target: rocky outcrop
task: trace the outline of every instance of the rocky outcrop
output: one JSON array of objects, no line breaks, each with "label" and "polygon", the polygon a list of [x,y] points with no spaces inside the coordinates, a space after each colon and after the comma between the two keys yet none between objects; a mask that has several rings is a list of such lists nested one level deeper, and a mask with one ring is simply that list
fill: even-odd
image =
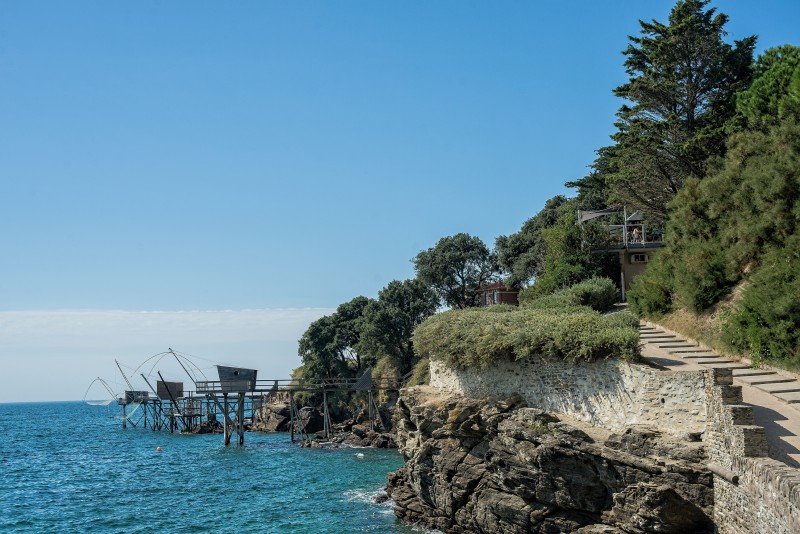
[{"label": "rocky outcrop", "polygon": [[[251,428],[253,431],[264,432],[289,432],[291,429],[291,421],[290,406],[288,402],[274,402],[263,405],[255,414]],[[295,431],[300,432],[302,428],[307,433],[314,433],[323,430],[323,420],[322,415],[316,408],[308,407],[304,407],[298,411],[299,421],[295,423]]]},{"label": "rocky outcrop", "polygon": [[289,404],[284,402],[276,402],[263,405],[255,414],[252,425],[252,430],[260,432],[286,432],[290,430],[290,423],[291,421]]},{"label": "rocky outcrop", "polygon": [[518,394],[498,403],[444,394],[435,388],[420,387],[406,390],[396,409],[396,439],[406,462],[400,470],[389,475],[388,492],[396,504],[395,513],[404,521],[449,533],[581,532],[586,533],[675,533],[712,532],[713,489],[711,473],[704,467],[705,453],[701,443],[665,435],[645,427],[631,428],[615,435],[573,422],[568,423],[544,411],[529,408]]},{"label": "rocky outcrop", "polygon": [[366,409],[359,410],[354,417],[333,425],[333,437],[326,439],[318,436],[304,441],[303,447],[338,446],[371,447],[376,448],[396,448],[391,412],[394,407],[393,403],[381,405],[374,422],[370,424],[368,412]]}]

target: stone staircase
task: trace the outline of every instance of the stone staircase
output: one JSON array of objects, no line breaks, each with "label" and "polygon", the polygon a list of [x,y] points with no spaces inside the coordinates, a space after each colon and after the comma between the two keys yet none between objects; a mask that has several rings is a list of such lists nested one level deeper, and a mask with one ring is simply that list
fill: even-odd
[{"label": "stone staircase", "polygon": [[733,361],[701,347],[696,343],[688,341],[673,333],[649,324],[643,323],[640,327],[640,340],[666,351],[669,355],[691,361],[706,368],[719,369],[731,369],[734,379],[770,394],[780,401],[800,411],[800,380],[782,375],[775,371],[767,369],[756,369],[744,363]]}]

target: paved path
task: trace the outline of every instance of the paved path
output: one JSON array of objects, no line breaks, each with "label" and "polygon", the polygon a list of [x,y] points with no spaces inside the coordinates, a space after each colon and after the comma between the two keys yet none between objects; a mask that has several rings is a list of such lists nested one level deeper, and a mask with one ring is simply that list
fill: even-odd
[{"label": "paved path", "polygon": [[752,405],[756,424],[765,428],[771,458],[784,462],[793,467],[800,467],[800,381],[790,373],[768,369],[753,369],[746,363],[727,359],[690,340],[653,323],[643,323],[641,327],[642,356],[652,363],[673,370],[698,370],[708,368],[733,368],[734,384],[742,386],[743,403]]}]

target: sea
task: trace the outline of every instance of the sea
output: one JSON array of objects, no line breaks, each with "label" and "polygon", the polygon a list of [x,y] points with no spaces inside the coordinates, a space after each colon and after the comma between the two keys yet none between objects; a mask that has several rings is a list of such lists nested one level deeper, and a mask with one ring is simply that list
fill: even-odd
[{"label": "sea", "polygon": [[123,429],[118,406],[93,406],[78,402],[0,404],[0,532],[82,532],[157,533],[161,532],[314,533],[411,533],[415,530],[398,522],[393,514],[391,500],[377,505],[374,498],[383,493],[387,473],[402,466],[402,458],[396,450],[360,448],[317,449],[303,448],[291,443],[288,434],[245,433],[245,444],[224,446],[221,434],[189,435],[139,428]]}]

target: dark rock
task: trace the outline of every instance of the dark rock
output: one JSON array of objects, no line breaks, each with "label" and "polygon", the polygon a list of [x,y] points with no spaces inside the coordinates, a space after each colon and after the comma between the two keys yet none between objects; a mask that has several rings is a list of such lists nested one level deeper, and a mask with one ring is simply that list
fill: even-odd
[{"label": "dark rock", "polygon": [[397,403],[396,438],[407,465],[388,477],[387,492],[395,502],[395,514],[404,521],[448,533],[475,532],[580,532],[587,534],[711,532],[713,528],[710,517],[713,500],[712,478],[704,465],[704,451],[701,445],[665,436],[649,428],[636,428],[609,438],[605,444],[595,443],[584,431],[557,419],[554,415],[528,408],[518,395],[494,404],[461,397],[448,397],[425,388],[410,388]]},{"label": "dark rock", "polygon": [[276,402],[274,403],[266,404],[257,411],[254,417],[252,425],[252,430],[262,432],[286,432],[290,430],[289,426],[291,420],[289,404],[284,402]]},{"label": "dark rock", "polygon": [[223,433],[223,425],[215,419],[207,419],[203,421],[199,425],[192,430],[192,433],[198,434],[219,433]]}]

